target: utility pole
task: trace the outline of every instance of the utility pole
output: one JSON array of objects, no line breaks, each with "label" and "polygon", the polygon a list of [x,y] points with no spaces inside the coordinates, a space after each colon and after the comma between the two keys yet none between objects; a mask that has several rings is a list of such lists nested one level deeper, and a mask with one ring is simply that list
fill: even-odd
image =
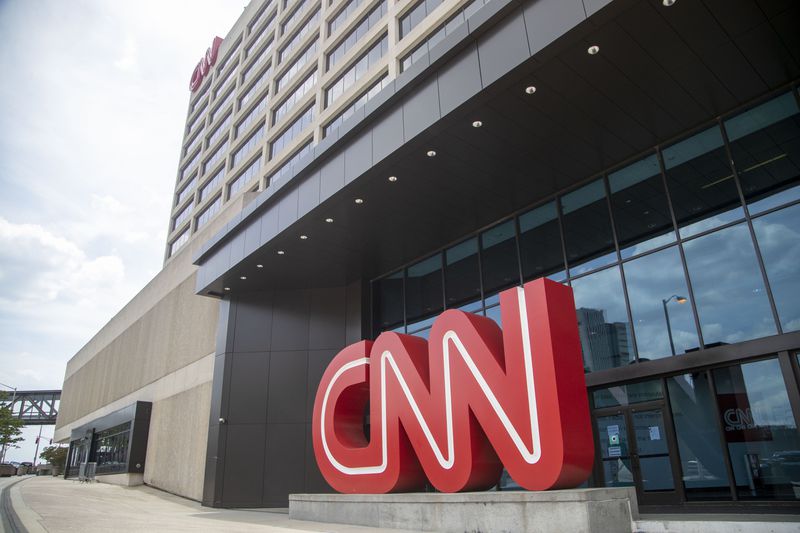
[{"label": "utility pole", "polygon": [[36,467],[36,461],[38,457],[38,451],[40,443],[42,431],[42,425],[40,425],[39,428],[39,434],[36,440],[36,448],[34,456],[32,463],[34,468]]}]

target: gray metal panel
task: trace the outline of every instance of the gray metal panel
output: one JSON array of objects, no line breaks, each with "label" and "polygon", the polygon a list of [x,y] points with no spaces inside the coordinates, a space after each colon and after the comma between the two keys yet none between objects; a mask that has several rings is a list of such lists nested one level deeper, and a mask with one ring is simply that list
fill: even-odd
[{"label": "gray metal panel", "polygon": [[298,206],[298,189],[294,188],[278,201],[278,227],[279,231],[282,231],[297,220]]},{"label": "gray metal panel", "polygon": [[307,493],[329,493],[334,491],[326,482],[321,473],[317,464],[313,448],[313,443],[310,436],[312,431],[311,424],[306,424],[306,432],[309,437],[306,439],[305,454],[305,487],[304,491]]},{"label": "gray metal panel", "polygon": [[484,88],[492,83],[527,59],[530,55],[527,36],[522,11],[517,9],[490,30],[478,40],[478,51],[480,59],[481,76]]},{"label": "gray metal panel", "polygon": [[316,289],[311,292],[309,336],[309,349],[341,349],[345,344],[346,311],[345,288]]},{"label": "gray metal panel", "polygon": [[263,482],[263,505],[274,507],[286,507],[288,503],[288,494],[301,492],[305,492],[305,461],[307,441],[305,422],[300,424],[267,424],[267,440],[266,445],[265,468]]},{"label": "gray metal panel", "polygon": [[430,62],[433,63],[439,59],[460,42],[469,36],[469,29],[467,24],[461,24],[453,29],[443,38],[430,49],[428,54]]},{"label": "gray metal panel", "polygon": [[586,16],[582,2],[578,0],[541,0],[534,2],[529,2],[524,9],[524,19],[527,31],[531,54],[536,53],[585,19]]},{"label": "gray metal panel", "polygon": [[272,206],[261,216],[261,223],[260,242],[262,246],[270,241],[274,237],[278,234],[278,211],[276,206]]},{"label": "gray metal panel", "polygon": [[349,183],[360,176],[372,166],[372,137],[371,130],[361,134],[353,140],[352,144],[345,149],[345,183]]},{"label": "gray metal panel", "polygon": [[225,455],[223,486],[222,491],[225,505],[239,507],[260,505],[262,500],[263,482],[264,451],[266,436],[264,424],[248,424],[242,425],[226,424],[227,440]]},{"label": "gray metal panel", "polygon": [[230,252],[231,253],[230,260],[231,265],[235,265],[244,259],[245,239],[245,234],[242,232],[240,232],[229,242]]},{"label": "gray metal panel", "polygon": [[404,133],[406,141],[409,141],[441,118],[439,102],[438,85],[435,77],[419,87],[405,99],[403,106]]},{"label": "gray metal panel", "polygon": [[306,415],[308,352],[303,350],[271,352],[268,394],[268,406],[267,419],[268,423],[304,423]]},{"label": "gray metal panel", "polygon": [[467,22],[470,33],[474,32],[491,18],[496,15],[514,0],[492,0],[480,8]]},{"label": "gray metal panel", "polygon": [[344,180],[345,158],[343,153],[339,153],[326,162],[321,168],[320,175],[320,202],[324,201],[344,186]]},{"label": "gray metal panel", "polygon": [[480,91],[482,86],[481,81],[477,47],[473,43],[461,54],[445,65],[438,73],[439,93],[442,115],[446,115]]},{"label": "gray metal panel", "polygon": [[231,354],[232,359],[229,398],[229,415],[227,421],[231,424],[265,424],[267,419],[267,388],[269,372],[269,353],[264,353]]},{"label": "gray metal panel", "polygon": [[272,310],[268,293],[258,292],[256,293],[244,293],[238,298],[235,321],[233,350],[238,353],[245,352],[263,352],[271,350]]},{"label": "gray metal panel", "polygon": [[235,313],[235,309],[231,310],[236,306],[228,298],[220,299],[216,336],[216,345],[215,352],[217,356],[233,350],[233,322],[231,319],[231,313]]},{"label": "gray metal panel", "polygon": [[320,173],[318,170],[304,180],[299,186],[298,217],[302,217],[315,207],[320,204]]},{"label": "gray metal panel", "polygon": [[382,116],[379,121],[375,123],[373,127],[372,146],[372,153],[373,161],[377,163],[402,146],[404,138],[403,131],[403,111],[401,107],[391,112]]},{"label": "gray metal panel", "polygon": [[369,115],[388,100],[388,99],[395,94],[395,81],[391,80],[372,98],[364,105],[365,115]]},{"label": "gray metal panel", "polygon": [[248,256],[257,250],[260,245],[261,224],[260,220],[256,219],[248,225],[244,232],[244,257]]}]

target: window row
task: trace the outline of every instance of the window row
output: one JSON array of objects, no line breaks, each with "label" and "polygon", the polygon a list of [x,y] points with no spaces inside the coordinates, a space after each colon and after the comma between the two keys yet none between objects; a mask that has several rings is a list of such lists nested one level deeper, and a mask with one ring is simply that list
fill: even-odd
[{"label": "window row", "polygon": [[222,199],[221,194],[197,216],[195,227],[195,231],[199,230],[202,227],[221,209]]},{"label": "window row", "polygon": [[249,127],[256,119],[261,119],[266,109],[268,101],[268,95],[264,94],[256,105],[250,110],[242,121],[236,126],[235,133],[235,137],[239,138],[242,134],[246,132]]},{"label": "window row", "polygon": [[302,41],[305,36],[308,35],[311,30],[316,30],[320,16],[320,10],[316,10],[315,12],[295,34],[292,38],[279,52],[279,63],[283,62]]},{"label": "window row", "polygon": [[471,0],[462,7],[446,21],[429,34],[413,51],[402,58],[400,62],[400,71],[403,72],[421,57],[428,53],[430,49],[443,40],[445,36],[450,34],[483,6],[489,0]]},{"label": "window row", "polygon": [[255,158],[240,175],[231,182],[229,186],[228,198],[231,198],[238,192],[255,178],[256,178],[261,167],[261,158],[259,154],[259,157]]},{"label": "window row", "polygon": [[313,143],[310,139],[308,142],[299,149],[287,160],[274,171],[269,177],[268,184],[272,184],[279,183],[291,175],[293,167],[301,158],[310,153]]},{"label": "window row", "polygon": [[367,50],[325,90],[325,106],[329,106],[341,96],[367,73],[371,67],[377,65],[388,50],[388,37],[385,33],[383,37],[374,44]]},{"label": "window row", "polygon": [[388,84],[389,80],[388,73],[384,73],[374,84],[369,87],[354,101],[348,106],[337,114],[330,122],[323,127],[323,137],[325,137],[332,131],[337,128],[346,120],[362,107]]},{"label": "window row", "polygon": [[219,187],[223,180],[225,175],[225,167],[223,164],[210,180],[208,180],[205,184],[201,186],[199,193],[199,197],[198,201],[203,202],[213,192]]},{"label": "window row", "polygon": [[255,131],[249,137],[237,150],[235,150],[232,156],[232,161],[231,168],[235,168],[245,157],[252,153],[255,148],[264,136],[266,131],[266,126],[263,122],[262,125]]},{"label": "window row", "polygon": [[316,85],[318,78],[317,70],[316,69],[311,72],[301,84],[277,107],[273,113],[273,119],[272,123],[275,124],[279,121]]},{"label": "window row", "polygon": [[363,4],[364,0],[349,0],[343,8],[332,18],[328,24],[328,30],[327,35],[329,36],[335,33],[347,20],[351,15],[357,11],[359,7]]},{"label": "window row", "polygon": [[274,41],[270,41],[259,53],[257,57],[253,61],[251,64],[249,64],[242,74],[242,83],[243,85],[247,83],[250,77],[251,73],[255,72],[256,68],[267,58],[272,48],[273,42]]},{"label": "window row", "polygon": [[246,105],[249,100],[253,97],[264,84],[271,74],[271,66],[267,65],[259,75],[255,82],[245,91],[239,99],[239,109]]},{"label": "window row", "polygon": [[232,119],[233,113],[231,110],[226,116],[214,130],[208,138],[207,142],[207,146],[212,146],[221,138],[224,133],[226,136]]},{"label": "window row", "polygon": [[207,173],[209,169],[213,168],[225,155],[229,144],[229,140],[227,139],[222,143],[214,150],[209,158],[204,162],[203,167],[203,174]]},{"label": "window row", "polygon": [[399,34],[401,39],[407,35],[417,26],[435,9],[442,4],[443,0],[420,0],[416,5],[402,16],[399,21]]},{"label": "window row", "polygon": [[232,88],[226,95],[222,100],[220,104],[215,107],[212,111],[209,117],[209,122],[213,123],[220,112],[223,112],[227,110],[227,106],[231,103],[235,95],[235,90]]},{"label": "window row", "polygon": [[300,71],[306,64],[311,59],[316,55],[319,39],[315,39],[295,60],[278,78],[276,82],[276,92],[283,90],[289,83]]},{"label": "window row", "polygon": [[302,0],[294,9],[291,15],[281,23],[281,35],[285,35],[288,29],[298,22],[301,17],[308,6],[310,0]]},{"label": "window row", "polygon": [[388,0],[383,0],[367,14],[362,19],[342,40],[327,56],[327,70],[332,69],[356,44],[363,37],[386,15],[388,7]]},{"label": "window row", "polygon": [[273,158],[278,154],[312,123],[314,118],[314,105],[312,104],[296,119],[290,124],[286,128],[271,144],[271,148],[270,157]]}]

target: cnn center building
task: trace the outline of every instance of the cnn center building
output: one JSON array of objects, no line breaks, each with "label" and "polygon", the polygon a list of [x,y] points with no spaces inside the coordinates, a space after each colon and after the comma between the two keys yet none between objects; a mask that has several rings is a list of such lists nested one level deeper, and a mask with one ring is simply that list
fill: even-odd
[{"label": "cnn center building", "polygon": [[[594,470],[584,486],[635,486],[641,511],[796,513],[800,499],[800,267],[800,50],[798,4],[778,1],[486,0],[253,0],[194,77],[162,272],[68,363],[56,437],[71,444],[67,476],[74,476],[80,463],[95,460],[100,476],[124,484],[147,483],[216,507],[285,507],[290,493],[330,492],[315,462],[311,439],[312,408],[321,376],[331,359],[347,345],[391,331],[427,338],[433,320],[447,308],[476,313],[500,322],[499,292],[544,276],[573,290],[595,446]],[[495,490],[520,490],[504,473]]]}]

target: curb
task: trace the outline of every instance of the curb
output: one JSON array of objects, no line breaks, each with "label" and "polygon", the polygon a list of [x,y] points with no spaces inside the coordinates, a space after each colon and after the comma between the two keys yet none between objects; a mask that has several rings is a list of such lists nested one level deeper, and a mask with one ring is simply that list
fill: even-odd
[{"label": "curb", "polygon": [[42,518],[29,507],[25,503],[22,497],[19,483],[32,479],[34,477],[26,477],[6,487],[3,493],[2,509],[7,515],[11,527],[10,532],[47,533],[47,530],[42,526],[40,522]]}]

